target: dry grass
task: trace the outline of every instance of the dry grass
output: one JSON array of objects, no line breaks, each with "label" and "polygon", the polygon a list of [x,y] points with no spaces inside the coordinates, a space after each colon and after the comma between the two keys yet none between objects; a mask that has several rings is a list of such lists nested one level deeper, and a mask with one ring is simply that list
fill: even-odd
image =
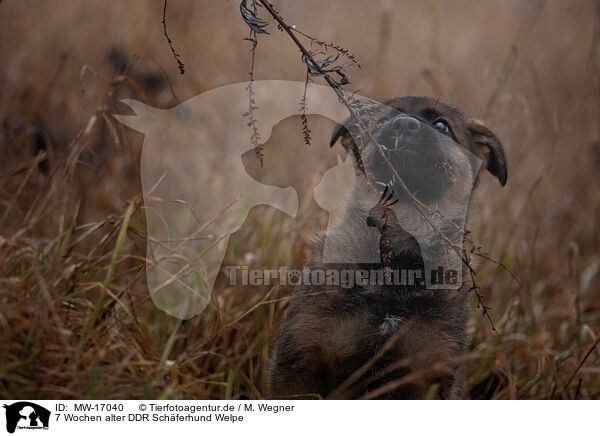
[{"label": "dry grass", "polygon": [[[220,286],[210,307],[203,314],[183,323],[155,309],[144,286],[145,227],[138,165],[143,136],[115,123],[108,114],[122,110],[117,99],[133,96],[158,107],[168,107],[210,88],[247,79],[250,58],[246,27],[240,18],[237,1],[169,2],[169,33],[185,63],[186,75],[180,76],[161,27],[162,2],[79,2],[75,0],[29,7],[19,2],[0,3],[0,96],[0,398],[263,398],[265,363],[272,337],[292,290],[288,288],[237,288]],[[374,99],[410,94],[434,95],[488,121],[506,146],[510,169],[508,186],[501,190],[491,177],[485,177],[473,201],[472,235],[487,253],[507,267],[480,259],[477,277],[498,333],[494,333],[474,302],[469,326],[468,391],[472,398],[597,398],[600,394],[600,198],[598,194],[600,158],[600,8],[597,2],[547,2],[479,3],[462,1],[394,2],[295,2],[283,0],[275,3],[284,17],[310,34],[349,48],[363,65],[352,73],[353,88]],[[240,232],[231,239],[226,260],[271,266],[303,264],[304,241],[323,220],[290,222],[274,211],[254,209]],[[272,35],[259,38],[255,79],[280,78],[303,81],[305,72],[291,43],[271,25]],[[323,145],[314,134],[312,149]]]}]

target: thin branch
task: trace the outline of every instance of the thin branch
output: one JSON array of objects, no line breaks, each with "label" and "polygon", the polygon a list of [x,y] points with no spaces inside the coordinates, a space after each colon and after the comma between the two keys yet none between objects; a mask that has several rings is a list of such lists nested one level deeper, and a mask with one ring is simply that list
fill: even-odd
[{"label": "thin branch", "polygon": [[[341,88],[341,85],[331,78],[327,71],[325,71],[298,39],[294,33],[293,28],[287,24],[279,14],[275,10],[269,2],[265,0],[258,0],[278,23],[278,27],[287,33],[292,40],[302,53],[302,57],[308,68],[312,70],[317,74],[322,77],[335,92],[339,100],[348,110],[352,119],[360,125],[359,129],[366,131],[357,112],[348,101],[345,97]],[[356,150],[354,153],[357,160],[357,164],[360,170],[366,175],[365,168],[359,153]],[[373,143],[377,143],[373,138]]]},{"label": "thin branch", "polygon": [[248,92],[248,111],[242,115],[248,118],[248,124],[252,131],[250,139],[252,145],[255,150],[255,154],[259,161],[262,168],[264,162],[264,157],[260,134],[257,127],[257,120],[255,114],[257,108],[254,98],[254,88],[253,90],[256,49],[258,42],[257,33],[269,33],[261,29],[267,24],[256,17],[256,4],[254,0],[252,2],[254,13],[246,8],[246,0],[244,0],[240,5],[242,16],[250,28],[250,33],[249,37],[245,39],[251,42],[251,65],[249,73],[249,82],[246,88]]},{"label": "thin branch", "polygon": [[340,53],[353,62],[360,68],[361,67],[355,56],[346,49],[338,45],[321,41],[301,31],[295,27],[292,27],[292,30],[300,34],[308,39],[313,43],[315,43],[323,47],[327,48],[331,48]]},{"label": "thin branch", "polygon": [[303,95],[300,101],[300,114],[302,125],[302,129],[304,140],[306,145],[310,146],[311,142],[311,132],[308,125],[308,121],[306,113],[307,109],[306,97],[309,84],[310,80],[310,71],[307,67],[307,70],[305,82]]},{"label": "thin branch", "polygon": [[257,17],[257,13],[255,0],[252,0],[253,11],[250,11],[247,7],[247,0],[243,0],[240,4],[240,10],[242,17],[246,23],[255,34],[257,33],[270,34],[266,30],[262,29],[267,26],[267,23]]},{"label": "thin branch", "polygon": [[164,0],[163,11],[163,15],[162,20],[164,35],[168,43],[172,53],[177,63],[180,74],[185,74],[185,67],[183,63],[180,58],[180,54],[176,52],[173,42],[168,35],[167,29],[166,16],[167,6],[168,0]]},{"label": "thin branch", "polygon": [[477,284],[475,278],[476,273],[470,264],[470,260],[468,259],[467,252],[463,250],[463,262],[467,268],[469,272],[472,284],[469,290],[474,292],[477,298],[478,302],[478,307],[481,308],[482,314],[489,322],[492,329],[497,336],[500,336],[496,328],[489,311],[491,307],[486,305],[480,292],[480,288]]}]

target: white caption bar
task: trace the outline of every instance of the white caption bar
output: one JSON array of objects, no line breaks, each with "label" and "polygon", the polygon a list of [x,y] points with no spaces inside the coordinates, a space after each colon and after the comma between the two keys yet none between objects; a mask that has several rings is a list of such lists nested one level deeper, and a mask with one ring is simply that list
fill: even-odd
[{"label": "white caption bar", "polygon": [[43,435],[74,435],[139,434],[149,435],[202,434],[208,432],[269,435],[326,434],[333,431],[348,434],[417,434],[472,435],[542,434],[546,435],[587,434],[597,431],[596,413],[599,403],[592,401],[504,401],[498,402],[464,401],[224,401],[81,401],[8,400],[0,401],[3,405],[0,434],[13,434],[21,436],[36,434],[35,430],[44,430]]}]

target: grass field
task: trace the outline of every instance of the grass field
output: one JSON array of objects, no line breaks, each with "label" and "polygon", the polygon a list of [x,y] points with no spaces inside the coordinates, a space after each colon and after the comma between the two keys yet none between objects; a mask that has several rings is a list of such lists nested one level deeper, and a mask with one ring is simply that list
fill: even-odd
[{"label": "grass field", "polygon": [[[38,2],[34,8],[24,2],[0,1],[0,398],[74,398],[107,399],[138,398],[256,399],[264,397],[265,361],[292,291],[292,287],[227,287],[222,276],[210,305],[202,314],[182,323],[154,307],[144,283],[145,225],[139,165],[144,136],[117,123],[109,114],[124,112],[120,98],[136,98],[158,108],[168,108],[209,89],[249,79],[250,47],[237,0],[170,1],[168,12],[169,35],[186,68],[182,76],[162,32],[162,0]],[[477,282],[491,319],[483,315],[474,295],[468,328],[467,397],[502,399],[592,399],[600,396],[600,28],[599,1],[509,1],[505,2],[445,1],[358,1],[278,0],[273,2],[287,21],[312,36],[348,48],[362,65],[352,69],[349,90],[379,100],[401,95],[433,95],[488,123],[505,145],[510,175],[505,189],[485,174],[473,199],[469,227],[473,239],[491,261],[476,258]],[[307,239],[324,224],[323,215],[292,221],[273,209],[254,208],[241,230],[230,239],[225,264],[302,267]],[[304,81],[306,71],[292,42],[268,19],[270,35],[259,35],[254,78]],[[306,154],[326,155],[328,132],[315,134]]]}]

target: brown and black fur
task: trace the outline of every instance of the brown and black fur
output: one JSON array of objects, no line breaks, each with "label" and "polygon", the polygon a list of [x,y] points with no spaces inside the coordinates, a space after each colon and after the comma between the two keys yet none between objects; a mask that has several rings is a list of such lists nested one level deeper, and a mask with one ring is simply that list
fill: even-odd
[{"label": "brown and black fur", "polygon": [[[468,314],[468,289],[465,284],[458,290],[427,290],[422,286],[392,286],[340,288],[332,286],[311,286],[299,285],[296,289],[278,335],[268,367],[268,390],[271,398],[393,398],[398,399],[423,398],[433,391],[440,398],[461,398],[463,387],[461,358],[466,342],[465,326]],[[500,141],[481,121],[466,118],[456,109],[428,97],[402,97],[386,101],[386,105],[429,126],[442,117],[450,128],[448,136],[483,160],[483,166],[504,185],[507,177],[506,161]],[[353,196],[342,220],[333,236],[341,250],[347,238],[360,231],[365,222],[381,232],[381,264],[370,266],[374,268],[413,268],[421,265],[419,248],[414,239],[400,228],[391,209],[392,190],[387,188],[374,208],[361,208],[362,197],[358,189]],[[334,265],[322,263],[323,237],[318,237],[307,265],[308,269],[356,268],[365,269],[365,265]],[[341,137],[345,148],[356,147],[346,128],[340,125],[332,137],[332,146]]]}]

